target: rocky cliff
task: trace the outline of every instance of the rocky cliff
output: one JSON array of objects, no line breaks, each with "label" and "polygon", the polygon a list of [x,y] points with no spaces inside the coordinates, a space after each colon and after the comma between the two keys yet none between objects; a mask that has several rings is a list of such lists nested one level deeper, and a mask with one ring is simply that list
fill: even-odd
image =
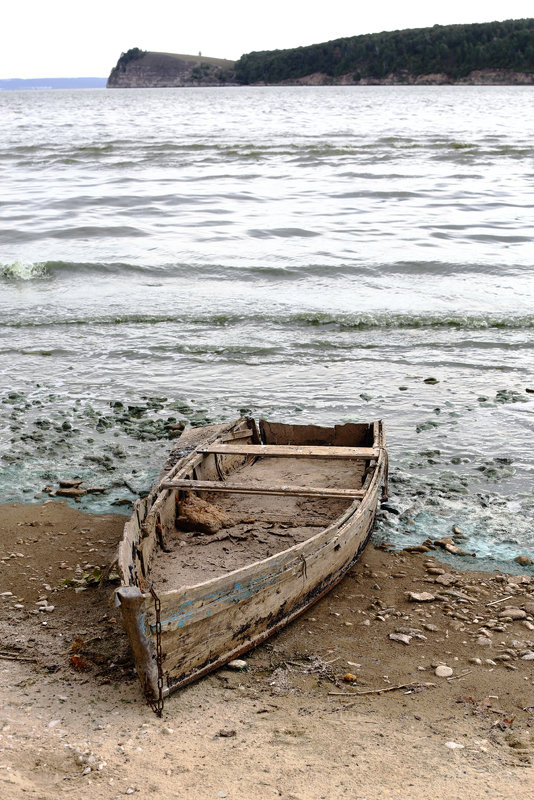
[{"label": "rocky cliff", "polygon": [[504,69],[473,70],[466,76],[455,80],[445,73],[434,73],[415,75],[406,71],[391,73],[383,78],[363,77],[358,79],[351,73],[333,77],[324,73],[318,72],[298,78],[285,80],[280,83],[287,85],[396,85],[485,85],[489,86],[508,85],[534,85],[534,73],[517,72]]},{"label": "rocky cliff", "polygon": [[180,55],[140,51],[135,48],[122,55],[109,77],[107,83],[107,88],[153,88],[195,86],[212,86],[231,85],[235,82],[233,76],[234,61],[200,56]]}]

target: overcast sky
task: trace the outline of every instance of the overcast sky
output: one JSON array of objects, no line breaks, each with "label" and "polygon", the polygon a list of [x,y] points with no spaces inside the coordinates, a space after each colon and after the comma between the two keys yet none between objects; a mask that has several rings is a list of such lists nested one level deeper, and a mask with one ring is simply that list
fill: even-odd
[{"label": "overcast sky", "polygon": [[234,59],[249,51],[301,46],[345,36],[406,28],[534,17],[534,3],[530,0],[451,0],[442,4],[424,0],[378,0],[374,2],[351,0],[269,0],[258,2],[247,0],[89,0],[83,4],[74,0],[5,0],[0,23],[0,78],[71,77],[106,77],[122,52],[136,46],[146,50],[191,54],[201,52],[207,56]]}]

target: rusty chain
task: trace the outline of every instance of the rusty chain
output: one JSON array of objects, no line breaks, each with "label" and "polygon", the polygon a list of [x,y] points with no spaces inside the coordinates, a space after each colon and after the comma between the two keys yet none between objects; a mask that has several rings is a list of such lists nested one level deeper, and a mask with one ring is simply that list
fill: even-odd
[{"label": "rusty chain", "polygon": [[155,604],[156,626],[155,624],[156,640],[156,649],[157,679],[158,695],[156,699],[148,696],[147,701],[153,711],[161,718],[164,706],[163,689],[163,663],[161,639],[162,628],[161,625],[161,603],[159,598],[154,589],[152,583],[150,586],[150,592],[154,600]]}]

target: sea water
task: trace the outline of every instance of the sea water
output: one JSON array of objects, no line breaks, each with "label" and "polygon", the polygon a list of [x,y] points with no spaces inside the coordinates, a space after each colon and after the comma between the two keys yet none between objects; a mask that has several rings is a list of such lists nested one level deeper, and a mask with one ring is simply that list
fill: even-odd
[{"label": "sea water", "polygon": [[112,504],[148,490],[181,423],[204,424],[251,414],[273,420],[327,424],[385,419],[391,466],[391,512],[381,511],[377,535],[401,546],[444,535],[456,524],[468,537],[463,546],[479,556],[468,565],[512,566],[514,555],[533,550],[534,312],[534,105],[531,87],[288,87],[0,92],[0,488],[2,501],[43,502],[42,489],[72,476],[107,488],[106,495],[84,497],[80,507],[90,511],[126,510]]}]

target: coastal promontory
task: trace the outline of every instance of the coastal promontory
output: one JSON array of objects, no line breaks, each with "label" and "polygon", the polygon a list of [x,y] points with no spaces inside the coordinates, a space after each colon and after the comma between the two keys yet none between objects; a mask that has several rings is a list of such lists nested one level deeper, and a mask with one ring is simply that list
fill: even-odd
[{"label": "coastal promontory", "polygon": [[206,57],[199,53],[197,56],[143,51],[138,48],[132,48],[121,55],[116,65],[111,72],[107,82],[107,88],[154,88],[196,86],[220,86],[232,82],[234,62],[230,60]]}]

